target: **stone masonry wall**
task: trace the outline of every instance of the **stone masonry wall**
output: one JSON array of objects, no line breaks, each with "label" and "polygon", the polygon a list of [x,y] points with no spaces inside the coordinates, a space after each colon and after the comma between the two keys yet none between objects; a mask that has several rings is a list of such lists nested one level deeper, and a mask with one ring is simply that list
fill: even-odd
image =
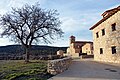
[{"label": "stone masonry wall", "polygon": [[70,65],[72,61],[72,58],[71,57],[67,57],[62,59],[52,60],[48,61],[48,70],[47,68],[48,73],[55,75],[64,71],[67,70]]},{"label": "stone masonry wall", "polygon": [[[120,63],[120,11],[119,11],[105,21],[103,22],[95,28],[93,30],[94,50],[94,59],[98,61],[112,62],[116,63]],[[112,46],[116,46],[116,54],[112,54],[111,46],[112,48]],[[111,26],[113,24],[116,23],[116,31],[112,31]],[[102,29],[105,29],[105,34],[103,37],[102,34]],[[103,48],[103,54],[100,54],[100,48]],[[100,38],[96,38],[96,34],[98,31],[99,37]]]},{"label": "stone masonry wall", "polygon": [[82,48],[82,53],[87,53],[87,55],[93,55],[93,53],[92,46],[93,48],[92,44],[88,43],[86,43]]}]

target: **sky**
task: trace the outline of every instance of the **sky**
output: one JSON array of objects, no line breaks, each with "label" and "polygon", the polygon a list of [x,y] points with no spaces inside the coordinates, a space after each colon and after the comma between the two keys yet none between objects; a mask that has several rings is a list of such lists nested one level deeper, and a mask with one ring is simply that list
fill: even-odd
[{"label": "sky", "polygon": [[[21,7],[27,3],[27,4],[32,5],[36,3],[36,2],[39,3],[41,8],[46,9],[54,9],[58,10],[58,13],[60,13],[59,17],[62,23],[61,26],[61,28],[64,32],[64,36],[61,38],[51,42],[53,43],[51,44],[45,44],[39,43],[38,45],[58,46],[61,47],[69,46],[69,38],[71,35],[75,36],[77,41],[91,41],[93,40],[92,35],[92,31],[89,30],[89,28],[93,26],[96,23],[102,18],[101,14],[105,11],[109,9],[116,8],[114,7],[120,6],[120,0],[1,0],[0,3],[0,14],[2,15],[10,11],[11,9],[11,7]],[[7,38],[0,38],[0,46],[3,46],[15,44],[17,43],[12,42]],[[1,28],[0,30],[1,32]]]}]

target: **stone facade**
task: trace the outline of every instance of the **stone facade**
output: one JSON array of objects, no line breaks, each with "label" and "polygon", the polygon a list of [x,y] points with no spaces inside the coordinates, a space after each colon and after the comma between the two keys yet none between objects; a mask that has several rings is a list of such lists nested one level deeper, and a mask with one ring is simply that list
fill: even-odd
[{"label": "stone facade", "polygon": [[93,54],[93,47],[92,43],[90,44],[91,43],[86,43],[82,48],[82,53],[87,53],[87,55],[89,55]]},{"label": "stone facade", "polygon": [[104,19],[102,19],[92,27],[89,29],[93,31],[93,35],[94,51],[94,60],[101,61],[109,62],[120,63],[120,6],[118,7],[107,11],[102,14],[103,18]]},{"label": "stone facade", "polygon": [[55,75],[64,71],[68,69],[72,61],[71,57],[65,57],[67,58],[53,60],[48,61],[48,67],[47,72],[51,74]]},{"label": "stone facade", "polygon": [[85,54],[89,55],[93,54],[93,42],[87,41],[75,41],[75,37],[73,36],[71,36],[70,39],[70,45],[68,49],[67,48],[67,53],[71,56],[77,58],[75,57],[79,57],[81,53],[87,53]]},{"label": "stone facade", "polygon": [[57,50],[57,55],[61,56],[62,58],[64,55],[64,51],[63,50],[59,50],[58,52]]}]

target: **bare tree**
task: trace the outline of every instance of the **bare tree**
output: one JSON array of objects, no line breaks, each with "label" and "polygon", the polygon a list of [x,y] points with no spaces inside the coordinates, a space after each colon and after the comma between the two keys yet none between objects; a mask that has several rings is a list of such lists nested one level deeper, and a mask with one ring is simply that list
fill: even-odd
[{"label": "bare tree", "polygon": [[4,36],[10,38],[10,40],[15,41],[13,42],[21,43],[23,47],[24,47],[26,52],[24,53],[26,53],[25,62],[29,62],[29,51],[31,47],[31,46],[33,43],[37,43],[41,41],[46,43],[50,43],[52,39],[53,41],[54,39],[62,37],[63,32],[60,27],[61,22],[60,21],[58,17],[59,14],[58,14],[57,10],[48,10],[40,8],[40,5],[38,4],[36,4],[31,6],[29,5],[25,5],[21,8],[12,8],[12,10],[11,12],[1,16],[0,25],[0,26],[3,30],[3,32],[1,34],[2,38]]}]

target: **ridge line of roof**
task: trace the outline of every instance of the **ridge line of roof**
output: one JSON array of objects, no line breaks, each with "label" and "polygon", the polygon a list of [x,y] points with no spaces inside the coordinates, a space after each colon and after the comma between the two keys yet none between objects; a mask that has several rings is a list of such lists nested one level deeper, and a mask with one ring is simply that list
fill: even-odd
[{"label": "ridge line of roof", "polygon": [[100,20],[88,30],[92,30],[100,24],[105,21],[113,15],[119,11],[120,11],[120,6],[116,7],[118,8],[111,9],[104,12],[102,15],[106,13],[105,12],[108,12],[113,11],[113,14],[112,12],[105,17],[104,17]]}]

